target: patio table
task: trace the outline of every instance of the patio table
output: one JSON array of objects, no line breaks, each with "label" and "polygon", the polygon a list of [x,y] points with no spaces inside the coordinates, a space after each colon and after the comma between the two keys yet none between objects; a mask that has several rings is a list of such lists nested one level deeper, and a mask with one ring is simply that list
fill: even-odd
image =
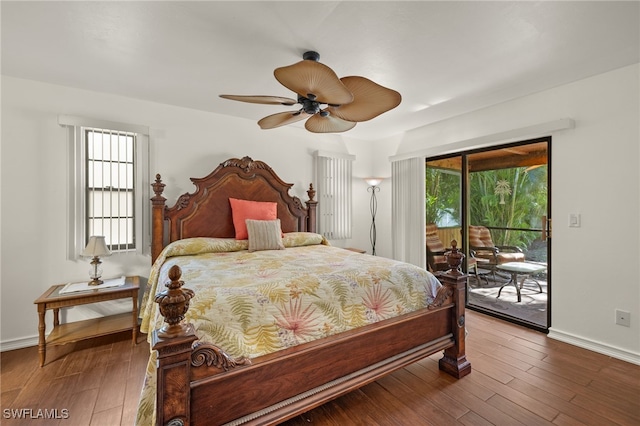
[{"label": "patio table", "polygon": [[[509,262],[497,265],[498,269],[508,272],[511,276],[510,281],[502,285],[499,290],[497,297],[500,297],[501,292],[504,287],[510,284],[513,284],[517,292],[517,302],[521,302],[521,290],[523,287],[525,281],[530,275],[544,271],[548,268],[545,264],[526,262]],[[543,291],[541,285],[537,280],[533,280],[537,285],[541,294]],[[522,275],[522,281],[518,286],[518,275]]]}]

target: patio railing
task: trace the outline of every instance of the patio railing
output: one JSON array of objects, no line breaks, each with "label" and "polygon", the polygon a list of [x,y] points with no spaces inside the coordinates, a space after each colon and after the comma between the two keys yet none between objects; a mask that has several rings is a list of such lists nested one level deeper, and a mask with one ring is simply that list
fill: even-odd
[{"label": "patio railing", "polygon": [[[531,233],[526,240],[530,242],[525,246],[520,247],[524,253],[527,261],[547,263],[547,242],[542,240],[542,229],[536,229],[512,228],[500,227],[487,227],[492,233],[492,238],[498,246],[500,238],[493,236],[494,232],[499,233],[509,231]],[[437,232],[440,239],[446,247],[449,247],[452,240],[458,241],[458,247],[462,247],[462,240],[461,227],[456,227],[439,227]]]}]

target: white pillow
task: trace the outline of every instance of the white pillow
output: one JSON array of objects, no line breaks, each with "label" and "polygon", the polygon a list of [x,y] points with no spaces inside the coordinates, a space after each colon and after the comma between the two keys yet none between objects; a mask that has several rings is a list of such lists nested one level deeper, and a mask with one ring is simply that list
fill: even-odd
[{"label": "white pillow", "polygon": [[249,244],[248,249],[250,252],[264,250],[281,250],[285,248],[283,244],[282,238],[281,223],[279,219],[273,220],[255,220],[247,219],[246,222]]}]

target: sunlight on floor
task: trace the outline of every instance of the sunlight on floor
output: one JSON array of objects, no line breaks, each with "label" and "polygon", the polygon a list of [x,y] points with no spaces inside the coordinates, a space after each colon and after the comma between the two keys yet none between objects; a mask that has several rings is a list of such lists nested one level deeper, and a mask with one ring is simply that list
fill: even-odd
[{"label": "sunlight on floor", "polygon": [[544,277],[536,279],[542,288],[541,294],[537,285],[531,279],[527,279],[521,291],[521,302],[517,302],[517,295],[515,287],[510,284],[503,288],[499,298],[497,297],[500,287],[507,282],[508,278],[497,277],[495,282],[489,274],[488,280],[482,279],[478,282],[473,276],[469,280],[468,304],[489,310],[534,324],[547,329],[547,283]]}]

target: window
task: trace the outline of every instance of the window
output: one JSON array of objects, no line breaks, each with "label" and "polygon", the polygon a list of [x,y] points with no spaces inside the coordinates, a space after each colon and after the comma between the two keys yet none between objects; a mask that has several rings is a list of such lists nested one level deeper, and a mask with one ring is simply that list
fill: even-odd
[{"label": "window", "polygon": [[84,248],[90,236],[97,235],[103,236],[111,252],[134,252],[140,254],[149,253],[150,211],[149,205],[148,152],[148,127],[66,116],[59,116],[59,123],[69,128],[69,156],[70,160],[69,179],[69,222],[68,259],[75,260]]},{"label": "window", "polygon": [[134,204],[135,194],[135,159],[136,134],[127,132],[116,132],[106,129],[85,129],[84,133],[86,146],[86,168],[87,236],[97,235],[105,236],[105,242],[111,251],[124,251],[136,249],[135,230]]},{"label": "window", "polygon": [[355,156],[317,151],[314,153],[316,160],[317,180],[319,231],[325,238],[334,240],[351,238],[352,232],[352,166]]}]

